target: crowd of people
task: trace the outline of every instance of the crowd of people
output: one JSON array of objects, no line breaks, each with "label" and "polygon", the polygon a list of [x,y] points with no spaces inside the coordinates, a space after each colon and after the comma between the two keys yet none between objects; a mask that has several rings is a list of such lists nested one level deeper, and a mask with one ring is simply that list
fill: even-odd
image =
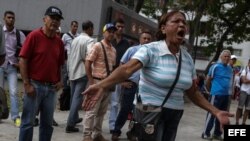
[{"label": "crowd of people", "polygon": [[[250,76],[248,72],[250,64],[239,74],[233,71],[233,65],[236,59],[229,50],[223,50],[218,61],[211,66],[208,74],[199,78],[199,83],[197,83],[197,75],[192,58],[185,48],[184,42],[187,31],[187,24],[185,14],[177,10],[162,14],[159,22],[157,36],[157,41],[153,41],[154,35],[146,29],[140,33],[138,45],[133,45],[123,36],[125,21],[120,18],[112,23],[103,24],[103,39],[97,42],[92,37],[94,30],[94,22],[87,20],[81,24],[82,32],[77,34],[78,21],[71,21],[70,30],[61,37],[60,24],[64,18],[62,12],[58,7],[50,6],[46,11],[43,18],[43,26],[30,32],[26,37],[22,31],[15,29],[15,13],[9,10],[4,13],[4,24],[1,28],[0,66],[0,86],[4,88],[5,75],[8,81],[11,117],[16,127],[20,127],[19,141],[32,141],[34,126],[38,125],[36,116],[39,112],[39,141],[51,141],[53,130],[53,125],[57,125],[54,116],[54,111],[58,97],[55,94],[62,88],[64,93],[70,92],[70,106],[65,133],[79,132],[77,124],[83,122],[83,141],[107,141],[102,134],[102,126],[104,117],[110,103],[109,127],[112,141],[118,141],[123,127],[129,114],[133,112],[136,92],[140,97],[143,104],[155,107],[160,106],[175,79],[180,63],[180,76],[167,102],[163,105],[161,117],[160,116],[156,141],[174,141],[176,137],[178,126],[183,114],[184,106],[184,94],[188,96],[194,104],[208,111],[205,128],[201,134],[202,139],[222,139],[220,125],[229,124],[229,117],[233,116],[228,110],[230,106],[231,95],[236,92],[233,88],[235,79],[243,83],[238,87],[237,96],[239,103],[236,115],[236,124],[239,124],[240,113],[244,113],[242,123],[245,124],[250,110]],[[19,115],[18,91],[17,87],[18,71],[20,71],[24,90],[22,115]],[[143,139],[128,131],[128,138],[133,141]],[[83,117],[77,111],[82,108],[85,113]],[[21,51],[17,53],[19,41],[22,45]],[[200,92],[205,91],[207,95],[207,100]],[[214,125],[214,134],[210,133]]]}]

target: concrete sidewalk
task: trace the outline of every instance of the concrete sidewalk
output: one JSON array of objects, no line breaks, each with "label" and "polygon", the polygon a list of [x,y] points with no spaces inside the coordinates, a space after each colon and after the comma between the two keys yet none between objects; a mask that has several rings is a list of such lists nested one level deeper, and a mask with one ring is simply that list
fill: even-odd
[{"label": "concrete sidewalk", "polygon": [[[178,130],[176,141],[202,141],[201,136],[202,131],[204,127],[206,111],[205,111],[189,102],[185,104],[185,109],[184,114],[181,120]],[[82,123],[77,126],[81,129],[79,133],[65,133],[66,122],[67,120],[68,115],[68,111],[58,111],[58,109],[55,113],[55,120],[59,123],[59,127],[54,127],[54,131],[52,141],[82,141]],[[0,123],[0,141],[16,141],[18,140],[19,128],[14,127],[14,126],[13,122],[9,119],[5,120],[1,120],[3,121]],[[111,135],[109,134],[108,121],[109,110],[105,117],[104,121],[103,130],[103,135],[107,138],[105,139],[111,140]],[[128,125],[126,124],[124,127],[122,136],[121,137],[121,141],[127,141],[125,134],[127,130]],[[230,112],[235,113],[237,105],[237,101],[232,101]],[[34,127],[34,135],[33,139],[34,141],[38,141],[38,127]],[[235,123],[235,119],[231,117],[231,123]],[[250,124],[250,122],[248,119],[247,124]],[[81,114],[83,115],[83,113],[81,110]]]}]

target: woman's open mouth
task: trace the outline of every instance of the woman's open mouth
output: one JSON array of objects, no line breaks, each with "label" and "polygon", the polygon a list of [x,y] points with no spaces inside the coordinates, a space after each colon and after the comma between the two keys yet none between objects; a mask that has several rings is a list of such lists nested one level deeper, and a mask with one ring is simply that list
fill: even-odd
[{"label": "woman's open mouth", "polygon": [[177,32],[178,39],[179,38],[184,38],[185,36],[185,31],[183,30],[181,30]]}]

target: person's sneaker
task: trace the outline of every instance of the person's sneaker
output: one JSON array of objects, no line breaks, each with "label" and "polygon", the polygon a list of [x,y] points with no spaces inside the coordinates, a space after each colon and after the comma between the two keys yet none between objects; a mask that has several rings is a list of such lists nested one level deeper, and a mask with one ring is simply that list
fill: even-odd
[{"label": "person's sneaker", "polygon": [[79,118],[75,123],[76,124],[81,123],[83,120],[83,118]]},{"label": "person's sneaker", "polygon": [[211,139],[216,140],[223,141],[223,138],[221,136],[213,135],[213,138]]},{"label": "person's sneaker", "polygon": [[205,135],[207,134],[202,133],[201,138],[207,140],[212,140],[211,136]]},{"label": "person's sneaker", "polygon": [[119,135],[117,134],[112,134],[111,140],[114,141],[118,141],[119,139]]},{"label": "person's sneaker", "polygon": [[93,141],[93,140],[91,136],[84,136],[83,141]]},{"label": "person's sneaker", "polygon": [[51,125],[55,126],[58,126],[58,124],[53,118],[53,124]]},{"label": "person's sneaker", "polygon": [[94,141],[108,141],[100,134],[96,136],[93,140]]},{"label": "person's sneaker", "polygon": [[14,123],[16,127],[20,127],[21,123],[21,119],[20,118],[16,118],[14,121]]},{"label": "person's sneaker", "polygon": [[67,126],[65,131],[67,132],[65,133],[70,133],[79,132],[79,129],[75,127],[69,126]]},{"label": "person's sneaker", "polygon": [[39,119],[37,118],[35,118],[34,125],[35,127],[39,125]]}]

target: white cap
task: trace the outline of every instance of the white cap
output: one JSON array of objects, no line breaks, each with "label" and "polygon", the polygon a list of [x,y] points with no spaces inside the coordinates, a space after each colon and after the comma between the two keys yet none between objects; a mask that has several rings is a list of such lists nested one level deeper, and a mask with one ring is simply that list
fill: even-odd
[{"label": "white cap", "polygon": [[231,55],[231,59],[237,59],[237,56],[235,55]]}]

